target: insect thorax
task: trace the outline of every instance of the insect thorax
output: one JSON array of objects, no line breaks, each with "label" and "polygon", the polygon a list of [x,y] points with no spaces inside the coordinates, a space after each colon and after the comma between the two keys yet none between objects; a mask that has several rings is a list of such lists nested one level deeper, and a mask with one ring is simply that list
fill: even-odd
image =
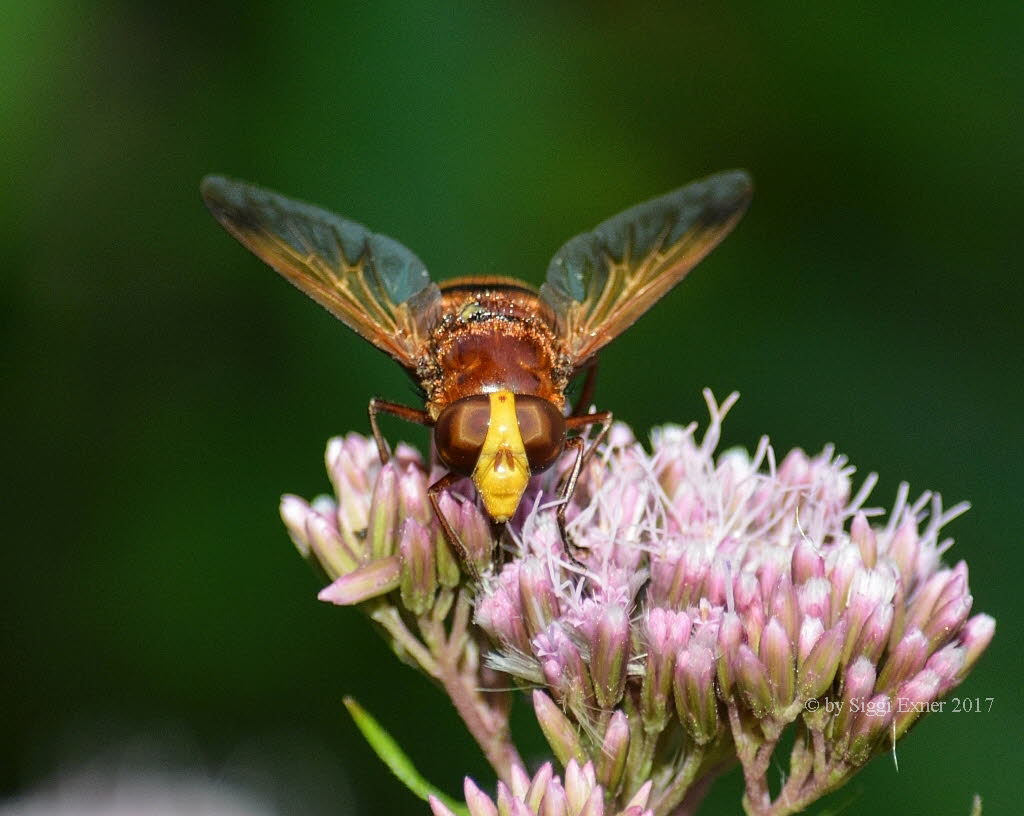
[{"label": "insect thorax", "polygon": [[564,393],[570,373],[567,361],[558,344],[546,306],[534,295],[525,292],[456,291],[444,294],[441,317],[431,334],[426,355],[417,367],[417,375],[426,394],[428,412],[435,417],[443,407],[462,397],[505,389],[517,394],[531,394],[550,400],[561,409],[564,404]]}]

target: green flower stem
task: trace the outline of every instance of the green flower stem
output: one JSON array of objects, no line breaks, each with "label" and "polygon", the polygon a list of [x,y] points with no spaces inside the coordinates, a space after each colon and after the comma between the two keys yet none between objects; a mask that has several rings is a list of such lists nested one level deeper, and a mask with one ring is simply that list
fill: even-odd
[{"label": "green flower stem", "polygon": [[681,766],[676,770],[671,783],[654,801],[652,806],[655,816],[669,816],[682,801],[700,769],[705,756],[704,748],[694,747],[687,755]]},{"label": "green flower stem", "polygon": [[472,666],[466,667],[464,658],[469,640],[470,597],[466,590],[461,590],[456,601],[450,631],[446,633],[443,623],[430,616],[419,617],[418,625],[433,658],[435,669],[431,674],[441,683],[457,711],[500,779],[510,785],[514,766],[525,773],[525,767],[510,737],[507,720],[492,709],[481,693],[479,679]]},{"label": "green flower stem", "polygon": [[771,735],[767,735],[756,724],[748,728],[735,704],[729,704],[728,709],[730,726],[744,775],[746,790],[743,800],[743,806],[748,816],[769,816],[774,813],[767,781],[767,772],[782,729],[770,727]]},{"label": "green flower stem", "polygon": [[383,599],[370,609],[369,616],[385,630],[391,637],[396,645],[402,648],[427,675],[438,678],[438,667],[435,658],[409,630],[405,624],[398,609]]}]

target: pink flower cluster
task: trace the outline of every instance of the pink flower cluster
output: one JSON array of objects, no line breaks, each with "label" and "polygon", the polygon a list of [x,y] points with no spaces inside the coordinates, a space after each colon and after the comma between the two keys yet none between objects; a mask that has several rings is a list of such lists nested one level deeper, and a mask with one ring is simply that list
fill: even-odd
[{"label": "pink flower cluster", "polygon": [[[607,445],[587,462],[567,509],[567,541],[563,543],[556,524],[557,488],[569,462],[536,479],[498,541],[466,481],[444,496],[441,508],[459,535],[459,549],[447,542],[426,500],[428,473],[415,453],[404,447],[382,468],[371,441],[354,435],[329,443],[327,459],[336,497],[312,503],[285,496],[281,511],[294,541],[333,581],[320,598],[343,604],[374,602],[378,622],[416,615],[442,621],[458,591],[472,593],[474,612],[463,623],[476,685],[532,687],[534,712],[556,758],[577,775],[586,767],[610,808],[626,808],[639,794],[655,816],[693,811],[715,776],[739,761],[746,783],[744,806],[749,814],[794,813],[846,781],[865,761],[904,735],[924,709],[961,681],[994,636],[993,618],[973,615],[966,563],[946,566],[941,559],[953,542],[942,537],[942,528],[968,508],[964,503],[945,509],[937,493],[912,500],[905,484],[888,514],[864,507],[874,476],[854,492],[851,467],[829,447],[814,457],[795,449],[778,461],[766,438],[753,451],[717,451],[722,421],[737,395],[719,404],[705,391],[711,422],[699,439],[696,425],[656,429],[649,454],[623,425],[614,426]],[[504,724],[473,731],[508,784],[522,770],[513,747],[487,743],[486,735],[508,741]],[[785,785],[772,797],[766,779],[785,730],[793,733]],[[379,613],[382,602],[398,612],[387,620]],[[400,637],[402,648],[415,655],[417,646]],[[459,569],[458,549],[473,569]]]}]

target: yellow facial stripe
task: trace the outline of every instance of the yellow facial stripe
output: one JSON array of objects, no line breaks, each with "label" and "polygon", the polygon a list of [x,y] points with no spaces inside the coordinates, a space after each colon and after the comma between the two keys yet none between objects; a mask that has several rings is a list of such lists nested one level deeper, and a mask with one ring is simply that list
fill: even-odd
[{"label": "yellow facial stripe", "polygon": [[505,522],[515,513],[530,478],[530,470],[516,415],[514,395],[508,391],[498,391],[490,394],[490,415],[488,429],[472,478],[483,500],[487,512],[496,521]]}]

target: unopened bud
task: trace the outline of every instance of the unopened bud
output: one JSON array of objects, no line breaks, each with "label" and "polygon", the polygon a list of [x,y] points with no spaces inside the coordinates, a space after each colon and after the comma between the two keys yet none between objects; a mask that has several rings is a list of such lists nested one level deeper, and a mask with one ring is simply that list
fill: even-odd
[{"label": "unopened bud", "polygon": [[587,756],[580,742],[576,729],[561,710],[546,693],[536,689],[533,693],[533,702],[535,715],[543,733],[556,758],[565,766],[572,758],[579,762],[586,762]]},{"label": "unopened bud", "polygon": [[398,588],[401,574],[401,563],[396,555],[370,562],[340,577],[319,593],[318,599],[341,605],[353,605],[387,593]]},{"label": "unopened bud", "polygon": [[674,674],[673,689],[677,712],[687,732],[697,745],[704,745],[714,740],[718,730],[718,703],[714,688],[715,662],[711,649],[692,643],[677,656]]},{"label": "unopened bud", "polygon": [[773,708],[773,698],[767,671],[747,644],[741,644],[737,652],[735,661],[736,685],[755,717],[763,719]]},{"label": "unopened bud", "polygon": [[398,528],[398,473],[394,462],[390,462],[382,468],[374,488],[369,514],[366,538],[370,558],[378,558],[393,554]]},{"label": "unopened bud", "polygon": [[590,646],[591,657],[590,670],[598,705],[604,709],[609,710],[615,707],[621,699],[624,689],[629,658],[630,630],[629,615],[619,605],[607,605],[602,610],[594,628]]},{"label": "unopened bud", "polygon": [[437,581],[434,548],[427,531],[416,519],[409,517],[403,524],[399,548],[402,569],[400,587],[403,605],[414,614],[419,615],[423,614],[431,608],[437,588]]},{"label": "unopened bud", "polygon": [[601,753],[597,760],[596,775],[597,780],[612,797],[617,793],[625,770],[630,738],[628,721],[625,713],[620,710],[613,714],[606,729],[601,748]]}]

